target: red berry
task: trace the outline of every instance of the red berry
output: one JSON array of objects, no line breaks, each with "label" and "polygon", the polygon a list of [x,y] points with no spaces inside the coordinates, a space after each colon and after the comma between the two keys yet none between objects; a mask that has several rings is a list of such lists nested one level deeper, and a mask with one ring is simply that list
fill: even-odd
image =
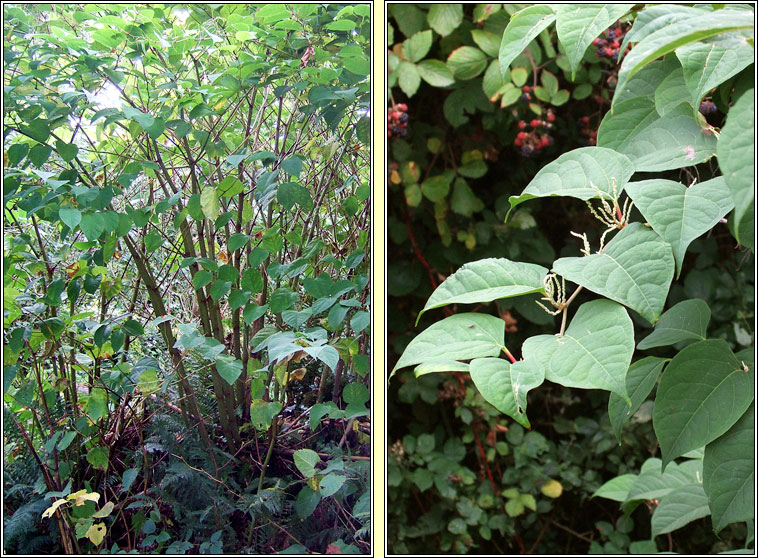
[{"label": "red berry", "polygon": [[527,85],[525,85],[522,87],[522,91],[525,93],[529,93],[531,91],[531,87]]},{"label": "red berry", "polygon": [[514,141],[514,145],[517,147],[521,147],[523,143],[522,139],[521,139],[517,137]]},{"label": "red berry", "polygon": [[405,103],[401,103],[396,105],[396,109],[399,111],[406,112],[408,109],[407,105]]},{"label": "red berry", "polygon": [[580,120],[586,124],[589,123],[589,116],[583,116]]},{"label": "red berry", "polygon": [[400,112],[395,111],[392,115],[393,119],[398,120],[401,118],[402,113]]},{"label": "red berry", "polygon": [[526,124],[523,120],[518,122],[518,128],[523,130],[526,126]]},{"label": "red berry", "polygon": [[554,122],[556,117],[555,116],[553,113],[549,113],[548,112],[547,117],[548,122]]},{"label": "red berry", "polygon": [[599,45],[602,41],[603,40],[598,37],[593,40],[592,43],[595,46],[599,46]]},{"label": "red berry", "polygon": [[531,127],[536,128],[540,126],[540,121],[536,119],[532,119],[530,123]]},{"label": "red berry", "polygon": [[548,136],[542,136],[540,141],[540,145],[543,147],[546,147],[550,145],[550,142]]},{"label": "red berry", "polygon": [[620,44],[618,40],[614,40],[611,44],[611,47],[615,49],[618,49],[620,46]]},{"label": "red berry", "polygon": [[608,47],[604,49],[604,54],[608,57],[612,56],[614,52],[612,48]]},{"label": "red berry", "polygon": [[517,135],[517,139],[519,140],[523,140],[525,139],[527,135],[526,132],[519,132]]}]

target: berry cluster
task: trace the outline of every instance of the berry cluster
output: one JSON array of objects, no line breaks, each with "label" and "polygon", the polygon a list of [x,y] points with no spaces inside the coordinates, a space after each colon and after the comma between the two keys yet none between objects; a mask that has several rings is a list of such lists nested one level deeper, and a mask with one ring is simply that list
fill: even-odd
[{"label": "berry cluster", "polygon": [[592,146],[596,145],[597,135],[597,130],[590,128],[590,116],[583,116],[577,121],[577,125],[579,129],[581,134],[586,137],[586,145]]},{"label": "berry cluster", "polygon": [[[608,29],[599,37],[594,39],[592,44],[597,47],[596,56],[600,58],[605,58],[610,60],[614,63],[618,63],[618,56],[621,43],[628,29],[623,29],[621,24],[617,23],[614,27]],[[626,47],[625,54],[629,52],[630,47]]]},{"label": "berry cluster", "polygon": [[404,102],[388,107],[388,138],[397,137],[404,137],[407,133],[407,128],[408,116],[407,111],[408,107]]},{"label": "berry cluster", "polygon": [[[527,157],[540,154],[542,149],[551,145],[554,143],[554,138],[547,133],[544,133],[539,130],[552,130],[555,116],[552,110],[548,109],[545,114],[545,120],[533,119],[528,123],[522,119],[517,124],[519,131],[514,141],[514,147],[519,148],[522,156]],[[524,86],[525,94],[529,94],[528,86]],[[532,129],[526,132],[527,126]]]}]

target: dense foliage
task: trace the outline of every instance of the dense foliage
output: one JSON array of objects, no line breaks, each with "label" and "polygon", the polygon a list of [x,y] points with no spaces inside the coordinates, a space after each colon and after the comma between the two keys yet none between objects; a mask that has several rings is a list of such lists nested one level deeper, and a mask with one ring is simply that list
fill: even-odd
[{"label": "dense foliage", "polygon": [[389,267],[389,541],[394,552],[560,553],[750,552],[754,537],[754,11],[749,5],[417,5],[400,4],[389,7],[388,205]]},{"label": "dense foliage", "polygon": [[151,552],[155,553],[368,552],[370,545],[369,365],[370,361],[369,208],[370,7],[320,4],[216,5],[4,5],[4,337],[4,551],[15,553]]}]

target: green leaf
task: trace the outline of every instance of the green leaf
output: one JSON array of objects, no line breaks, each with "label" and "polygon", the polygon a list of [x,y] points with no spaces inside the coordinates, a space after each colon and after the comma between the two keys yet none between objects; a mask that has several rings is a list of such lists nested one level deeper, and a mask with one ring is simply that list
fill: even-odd
[{"label": "green leaf", "polygon": [[122,484],[121,493],[128,492],[131,486],[136,479],[139,473],[139,468],[132,468],[125,470],[122,476]]},{"label": "green leaf", "polygon": [[529,263],[514,262],[504,258],[489,258],[465,264],[436,288],[418,316],[416,324],[424,312],[449,304],[460,303],[472,304],[538,292],[544,292],[544,279],[548,270],[541,266]]},{"label": "green leaf", "polygon": [[425,60],[420,62],[416,66],[416,70],[419,76],[426,82],[435,87],[445,87],[454,84],[455,80],[452,72],[448,66],[443,62],[439,60]]},{"label": "green leaf", "polygon": [[86,458],[88,462],[96,468],[105,471],[108,469],[108,449],[101,446],[96,446],[90,450],[87,454]]},{"label": "green leaf", "polygon": [[406,61],[401,61],[398,66],[397,70],[398,80],[398,84],[405,95],[411,98],[416,92],[420,84],[420,76],[416,66],[413,64]]},{"label": "green leaf", "polygon": [[218,373],[229,385],[233,385],[234,383],[241,374],[243,369],[242,362],[230,355],[217,355],[215,365]]},{"label": "green leaf", "polygon": [[[682,70],[678,68],[664,78],[655,90],[654,97],[656,111],[660,116],[664,116],[680,106],[684,102],[686,103],[689,96],[689,91],[685,82]],[[687,111],[692,113],[693,107],[688,104]]]},{"label": "green leaf", "polygon": [[626,374],[625,381],[627,391],[632,403],[630,407],[623,398],[613,393],[609,396],[608,411],[611,424],[617,439],[621,444],[621,433],[624,426],[637,411],[650,394],[660,374],[667,359],[655,357],[646,357],[632,364]]},{"label": "green leaf", "polygon": [[632,8],[635,4],[610,4],[588,5],[564,4],[555,6],[555,11],[557,16],[556,29],[559,39],[565,50],[571,69],[572,81],[588,47],[592,44],[592,41]]},{"label": "green leaf", "polygon": [[498,356],[503,347],[505,327],[504,321],[491,315],[463,313],[451,316],[432,325],[420,334],[409,343],[392,371],[390,377],[400,368],[432,361],[468,360],[475,358]]},{"label": "green leaf", "polygon": [[451,182],[452,182],[456,174],[451,170],[447,170],[440,174],[426,179],[421,185],[421,189],[424,195],[431,201],[435,202],[440,201],[446,198],[449,192]]},{"label": "green leaf", "polygon": [[370,325],[371,317],[369,312],[363,311],[359,311],[351,318],[350,323],[351,327],[356,335],[364,330]]},{"label": "green leaf", "polygon": [[160,247],[163,243],[163,238],[157,231],[152,231],[144,237],[145,249],[145,253],[150,253],[154,251]]},{"label": "green leaf", "polygon": [[444,37],[453,32],[461,23],[463,19],[463,9],[461,4],[432,4],[427,15],[427,20],[431,28],[439,34]]},{"label": "green leaf", "polygon": [[689,44],[676,49],[676,55],[682,66],[683,74],[693,107],[699,107],[702,98],[713,89],[735,75],[754,62],[754,49],[744,36],[719,35],[700,42]]},{"label": "green leaf", "polygon": [[487,401],[500,411],[511,417],[526,428],[530,428],[530,424],[526,415],[527,395],[528,391],[542,384],[545,378],[545,374],[543,368],[531,361],[518,361],[512,364],[502,359],[496,358],[479,358],[471,361],[469,368],[472,380],[483,397]]},{"label": "green leaf", "polygon": [[311,308],[301,311],[286,310],[281,313],[282,319],[285,323],[289,325],[295,329],[299,329],[313,314]]},{"label": "green leaf", "polygon": [[241,233],[237,233],[230,236],[227,247],[228,253],[231,254],[248,243],[251,237],[248,235]]},{"label": "green leaf", "polygon": [[265,314],[268,309],[268,304],[266,304],[259,306],[251,302],[246,305],[243,311],[243,318],[246,324],[249,325],[256,320]]},{"label": "green leaf", "polygon": [[206,186],[203,190],[200,197],[200,204],[202,211],[206,218],[214,220],[219,216],[220,210],[220,204],[217,192],[215,188],[211,186]]},{"label": "green leaf", "polygon": [[299,449],[294,452],[293,456],[294,462],[299,471],[307,478],[310,478],[314,476],[316,472],[316,464],[320,462],[320,457],[315,451],[308,449]]},{"label": "green leaf", "polygon": [[[308,486],[303,486],[298,494],[294,507],[296,512],[301,519],[306,519],[312,515],[321,500],[321,495]],[[296,450],[300,452],[304,450]]]},{"label": "green leaf", "polygon": [[498,57],[501,76],[505,76],[511,62],[518,57],[531,42],[535,38],[555,20],[557,16],[550,5],[533,5],[519,11],[512,16],[502,36]]},{"label": "green leaf", "polygon": [[[666,368],[659,383],[653,417],[653,425],[661,448],[663,465],[687,452],[704,446],[725,433],[747,409],[753,400],[754,386],[754,374],[745,372],[725,340],[704,340],[686,347],[675,356]],[[693,381],[693,370],[697,375],[697,381]]]},{"label": "green leaf", "polygon": [[293,177],[298,177],[302,170],[302,158],[298,156],[291,156],[282,162],[281,167],[286,173]]},{"label": "green leaf", "polygon": [[124,106],[122,111],[127,118],[138,123],[143,130],[148,133],[149,137],[156,140],[164,131],[166,126],[165,122],[161,119],[140,111],[129,106]]},{"label": "green leaf", "polygon": [[755,457],[754,448],[755,438],[754,417],[754,403],[749,408],[735,424],[723,435],[706,446],[703,461],[703,488],[708,497],[709,508],[712,514],[714,531],[718,534],[727,524],[743,521],[748,521],[754,518],[755,479]]},{"label": "green leaf", "polygon": [[291,307],[299,298],[298,294],[285,287],[281,287],[272,292],[269,301],[269,307],[273,313],[277,314]]},{"label": "green leaf", "polygon": [[703,489],[703,484],[694,483],[675,488],[666,496],[654,510],[651,520],[651,527],[652,537],[671,532],[684,526],[695,520],[706,516],[710,514],[707,497]]},{"label": "green leaf", "polygon": [[624,474],[610,480],[605,483],[593,493],[592,498],[596,497],[600,497],[620,502],[624,502],[625,501],[630,488],[638,476],[634,474]]},{"label": "green leaf", "polygon": [[230,294],[228,298],[229,304],[232,311],[236,310],[247,304],[250,298],[251,294],[249,291],[244,291],[237,289],[233,289]]},{"label": "green leaf", "polygon": [[230,291],[232,283],[231,281],[226,281],[219,279],[214,281],[210,287],[209,292],[214,302],[217,302]]},{"label": "green leaf", "polygon": [[427,30],[416,33],[405,41],[402,43],[402,53],[406,60],[412,63],[419,62],[428,53],[432,43],[432,30]]},{"label": "green leaf", "polygon": [[486,53],[488,57],[492,57],[497,58],[499,51],[501,37],[491,32],[479,29],[471,29],[471,35],[474,41],[480,49]]},{"label": "green leaf", "polygon": [[102,213],[90,213],[82,215],[80,223],[80,228],[85,235],[88,241],[92,241],[96,240],[101,236],[105,229],[105,221]]},{"label": "green leaf", "polygon": [[636,98],[618,103],[611,112],[606,114],[598,130],[597,142],[599,146],[612,149],[627,156],[633,163],[636,171],[660,171],[692,166],[706,161],[716,153],[716,140],[714,136],[703,133],[688,105],[681,105],[661,118],[656,110],[654,100],[647,98]]},{"label": "green leaf", "polygon": [[334,495],[344,484],[347,479],[347,476],[330,473],[322,478],[319,484],[319,490],[322,497],[328,497]]},{"label": "green leaf", "polygon": [[56,150],[60,156],[64,161],[69,162],[76,158],[79,148],[74,144],[68,144],[59,140],[56,140]]},{"label": "green leaf", "polygon": [[[455,213],[469,217],[474,213],[481,211],[485,208],[484,204],[480,198],[476,196],[471,188],[464,179],[457,177],[454,183],[453,193],[450,202],[451,208]],[[463,172],[463,167],[459,167],[459,172]],[[482,164],[485,168],[486,174],[486,165]]]},{"label": "green leaf", "polygon": [[655,231],[671,245],[675,260],[678,279],[686,250],[691,242],[714,227],[733,207],[731,195],[722,176],[687,187],[675,181],[660,179],[654,179],[626,184],[627,193],[633,200],[635,205]]},{"label": "green leaf", "polygon": [[51,147],[41,144],[37,144],[31,148],[28,155],[28,159],[37,167],[41,167],[45,163],[49,157],[52,151]]},{"label": "green leaf", "polygon": [[65,224],[72,230],[80,223],[82,219],[82,215],[81,211],[75,208],[65,207],[60,207],[58,212],[61,220]]},{"label": "green leaf", "polygon": [[313,201],[308,189],[297,183],[293,182],[286,182],[279,185],[277,191],[277,199],[282,206],[289,210],[297,203],[304,209],[311,209]]},{"label": "green leaf", "polygon": [[656,347],[672,345],[684,341],[692,340],[701,341],[706,339],[706,330],[711,314],[710,309],[706,302],[700,299],[692,299],[680,302],[662,314],[652,333],[639,342],[636,348],[643,350]]},{"label": "green leaf", "polygon": [[447,61],[447,65],[456,79],[461,80],[468,80],[477,76],[483,72],[487,66],[487,58],[486,54],[477,48],[469,46],[461,46],[453,51],[449,56]]},{"label": "green leaf", "polygon": [[566,279],[627,306],[634,310],[651,323],[655,323],[660,317],[674,272],[674,261],[670,245],[662,240],[655,232],[645,227],[640,223],[632,223],[620,231],[605,247],[604,252],[582,257],[561,258],[554,263],[553,270]]},{"label": "green leaf", "polygon": [[637,38],[639,42],[624,59],[619,71],[617,89],[625,87],[627,80],[649,63],[682,46],[714,36],[725,32],[743,29],[750,29],[754,27],[754,12],[746,10],[733,10],[723,9],[684,19],[678,18],[668,18],[667,24],[641,38]]},{"label": "green leaf", "polygon": [[536,197],[559,196],[568,196],[586,200],[600,196],[593,186],[597,187],[600,191],[610,195],[613,191],[613,184],[611,178],[615,178],[618,193],[622,191],[625,185],[634,172],[634,166],[626,156],[613,150],[600,147],[586,147],[573,150],[563,154],[554,161],[544,166],[529,183],[520,196],[511,196],[509,213],[519,204]]},{"label": "green leaf", "polygon": [[198,270],[194,275],[192,279],[195,290],[198,290],[207,285],[213,280],[213,275],[211,272],[204,270]]},{"label": "green leaf", "polygon": [[754,129],[755,89],[749,89],[742,94],[729,111],[726,123],[723,128],[717,145],[718,161],[726,183],[731,191],[735,208],[734,227],[738,232],[740,223],[750,207],[750,203],[754,200],[755,180],[755,163],[754,159],[755,147]]},{"label": "green leaf", "polygon": [[663,470],[660,458],[649,458],[643,464],[639,475],[630,488],[625,501],[630,502],[637,500],[650,500],[655,499],[660,500],[676,488],[697,482],[702,478],[702,460],[690,460],[679,464],[672,462]]},{"label": "green leaf", "polygon": [[634,349],[634,332],[632,322],[624,308],[613,302],[601,299],[585,303],[577,311],[564,335],[541,335],[528,338],[521,347],[525,361],[535,361],[543,366],[546,379],[565,386],[587,389],[604,389],[617,394],[628,403],[629,399],[625,382],[625,377]]}]

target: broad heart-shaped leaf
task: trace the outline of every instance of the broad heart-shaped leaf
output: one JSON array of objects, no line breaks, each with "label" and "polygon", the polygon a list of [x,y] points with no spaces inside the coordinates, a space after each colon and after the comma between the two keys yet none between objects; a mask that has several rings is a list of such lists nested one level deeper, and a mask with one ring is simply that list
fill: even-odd
[{"label": "broad heart-shaped leaf", "polygon": [[613,100],[614,107],[624,101],[640,97],[644,97],[654,101],[656,91],[662,82],[672,73],[681,70],[680,65],[674,57],[670,57],[665,59],[656,61],[646,66],[629,80],[624,90],[615,89]]},{"label": "broad heart-shaped leaf", "polygon": [[707,495],[715,533],[721,531],[727,524],[752,519],[754,515],[755,481],[755,458],[754,447],[755,439],[754,416],[754,403],[749,408],[737,422],[723,435],[706,446],[703,461],[703,487]]},{"label": "broad heart-shaped leaf", "polygon": [[414,368],[414,373],[416,377],[430,373],[458,371],[463,372],[469,372],[469,364],[453,360],[442,361],[441,360],[423,362]]},{"label": "broad heart-shaped leaf", "polygon": [[576,149],[562,155],[542,168],[530,182],[520,196],[511,196],[509,214],[518,204],[536,197],[559,196],[568,196],[586,200],[600,196],[595,188],[609,195],[613,192],[613,179],[615,179],[618,193],[622,191],[625,185],[634,172],[634,165],[626,156],[611,149],[593,146]]},{"label": "broad heart-shaped leaf", "polygon": [[294,452],[293,456],[294,462],[299,471],[306,477],[309,478],[314,476],[316,472],[315,465],[320,462],[320,457],[315,451],[308,449],[299,449]]},{"label": "broad heart-shaped leaf", "polygon": [[436,288],[418,317],[416,323],[425,311],[452,303],[468,303],[489,302],[497,299],[544,291],[544,279],[548,270],[541,266],[529,263],[513,262],[504,258],[489,258],[465,264]]},{"label": "broad heart-shaped leaf", "polygon": [[698,459],[689,460],[679,464],[672,462],[662,472],[661,460],[657,458],[649,458],[643,463],[639,475],[630,488],[625,501],[661,499],[678,487],[698,482],[702,479],[702,461]]},{"label": "broad heart-shaped leaf", "polygon": [[703,489],[703,485],[699,483],[691,483],[674,489],[662,499],[654,511],[651,520],[652,537],[671,532],[710,514],[707,497]]},{"label": "broad heart-shaped leaf", "polygon": [[754,112],[755,108],[754,89],[749,89],[743,93],[730,109],[717,146],[718,162],[728,186],[731,191],[735,209],[735,231],[739,231],[739,225],[754,198],[755,182],[755,169],[754,154],[755,148],[754,125],[755,119]]},{"label": "broad heart-shaped leaf", "polygon": [[653,417],[653,425],[661,448],[663,465],[689,451],[702,447],[725,433],[747,409],[753,400],[754,384],[754,374],[743,370],[740,363],[730,349],[726,341],[720,339],[701,341],[686,347],[675,356],[666,368],[659,383]]},{"label": "broad heart-shaped leaf", "polygon": [[608,406],[608,411],[611,424],[617,439],[621,444],[621,432],[624,425],[628,423],[631,417],[640,407],[651,392],[667,359],[655,357],[646,357],[632,364],[626,374],[625,382],[628,394],[631,400],[631,408],[621,397],[614,393],[610,394]]},{"label": "broad heart-shaped leaf", "polygon": [[59,207],[59,216],[62,222],[68,226],[72,230],[81,222],[82,218],[82,214],[80,210],[75,208],[69,207]]},{"label": "broad heart-shaped leaf", "polygon": [[203,190],[200,197],[200,203],[202,211],[206,218],[213,220],[217,218],[220,212],[220,205],[218,195],[215,187],[210,186],[206,186]]},{"label": "broad heart-shaped leaf", "polygon": [[236,380],[238,379],[242,372],[242,362],[232,356],[226,355],[218,355],[216,358],[216,369],[219,374],[229,385],[233,385]]},{"label": "broad heart-shaped leaf", "polygon": [[[681,68],[678,68],[663,79],[654,92],[654,98],[656,110],[659,115],[664,116],[680,106],[684,102],[689,102],[689,92]],[[689,112],[693,110],[691,103],[688,108]]]},{"label": "broad heart-shaped leaf", "polygon": [[662,314],[652,333],[638,343],[637,348],[641,350],[657,347],[671,345],[682,341],[691,340],[701,341],[706,339],[706,331],[711,315],[710,309],[706,302],[700,299],[690,299],[678,303]]},{"label": "broad heart-shaped leaf", "polygon": [[409,343],[391,373],[390,378],[399,368],[434,361],[468,360],[477,358],[498,356],[504,345],[505,322],[499,318],[483,314],[466,313],[450,316],[434,324],[425,330]]},{"label": "broad heart-shaped leaf", "polygon": [[500,411],[511,417],[526,428],[530,428],[530,424],[526,415],[527,400],[526,395],[528,391],[542,384],[545,378],[544,371],[541,366],[532,361],[518,361],[512,364],[505,360],[497,358],[479,358],[471,361],[469,368],[472,380],[484,399]]},{"label": "broad heart-shaped leaf", "polygon": [[750,29],[754,27],[754,13],[750,10],[731,10],[726,9],[705,13],[683,20],[672,19],[668,24],[660,28],[641,39],[638,43],[623,60],[618,77],[617,89],[625,87],[627,80],[647,64],[684,45],[699,41],[721,33],[743,29]]},{"label": "broad heart-shaped leaf", "polygon": [[105,223],[103,214],[99,212],[88,213],[81,216],[80,227],[89,241],[97,240],[104,231],[105,229]]},{"label": "broad heart-shaped leaf", "polygon": [[592,5],[570,4],[555,5],[555,11],[557,15],[556,26],[558,37],[565,50],[571,69],[573,79],[586,50],[596,37],[632,8],[635,4],[600,4]]},{"label": "broad heart-shaped leaf", "polygon": [[548,5],[533,5],[520,10],[512,16],[502,36],[498,58],[501,75],[505,82],[505,76],[512,61],[521,54],[531,41],[535,38],[556,19],[556,15],[552,7]]},{"label": "broad heart-shaped leaf", "polygon": [[722,176],[687,187],[675,181],[660,179],[631,182],[626,185],[626,191],[647,221],[658,234],[671,245],[677,269],[677,279],[681,271],[682,263],[687,248],[691,242],[712,228],[734,207],[731,194]]},{"label": "broad heart-shaped leaf", "polygon": [[692,108],[685,103],[674,109],[667,111],[665,117],[660,117],[656,109],[654,100],[649,98],[635,98],[616,104],[612,112],[607,113],[598,130],[597,142],[599,146],[614,150],[627,156],[632,162],[636,171],[660,171],[692,166],[706,161],[716,153],[716,136],[704,134],[692,113]]},{"label": "broad heart-shaped leaf", "polygon": [[619,502],[623,502],[625,501],[630,488],[638,476],[634,474],[623,474],[608,481],[595,491],[591,497],[601,497],[613,500]]},{"label": "broad heart-shaped leaf", "polygon": [[566,279],[627,306],[636,311],[651,323],[655,323],[660,317],[674,272],[674,262],[670,246],[653,231],[638,223],[632,223],[620,231],[605,247],[604,252],[583,257],[561,258],[554,263],[553,271]]},{"label": "broad heart-shaped leaf", "polygon": [[694,107],[699,107],[702,98],[710,91],[754,62],[754,49],[743,36],[736,34],[729,34],[713,37],[701,42],[689,44],[679,48],[675,52],[682,66],[684,78],[690,93],[692,103]]},{"label": "broad heart-shaped leaf", "polygon": [[632,322],[624,308],[614,302],[602,299],[588,302],[580,306],[564,335],[541,335],[529,338],[523,343],[522,352],[525,361],[535,361],[543,366],[546,379],[565,386],[587,389],[604,389],[617,394],[629,403],[625,380],[625,376],[631,360],[634,348],[634,334]]}]

